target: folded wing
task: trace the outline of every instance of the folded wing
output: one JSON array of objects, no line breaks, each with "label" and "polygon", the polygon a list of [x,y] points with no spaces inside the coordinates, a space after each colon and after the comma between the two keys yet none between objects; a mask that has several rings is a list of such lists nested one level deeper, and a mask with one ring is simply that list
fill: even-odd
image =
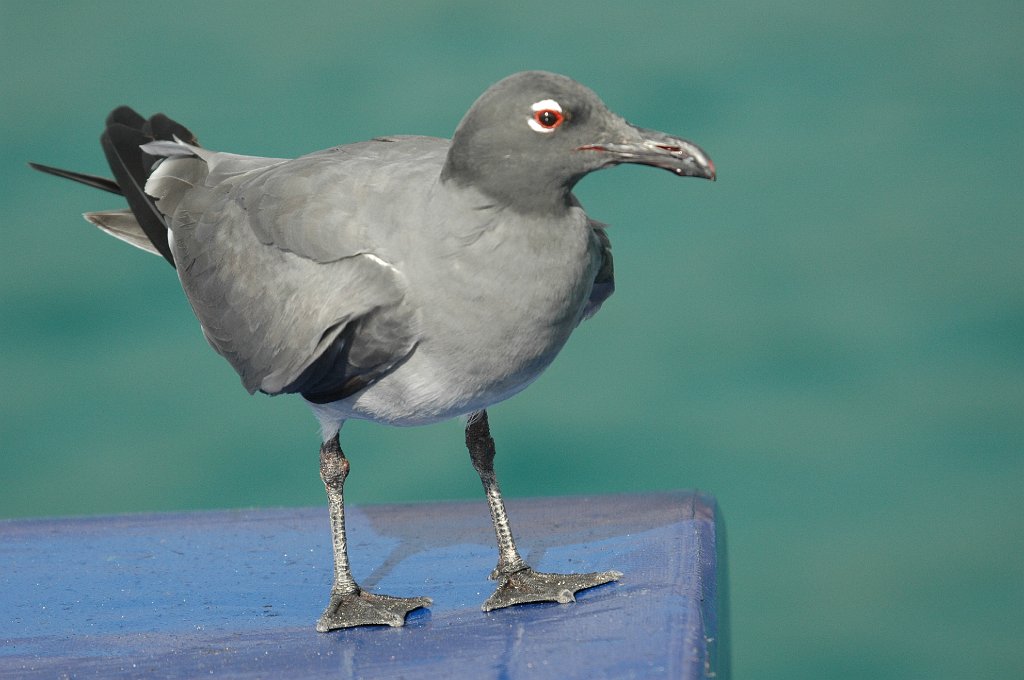
[{"label": "folded wing", "polygon": [[[154,197],[171,230],[170,244],[181,282],[210,344],[234,366],[248,390],[270,393],[297,392],[314,402],[327,402],[351,396],[380,378],[414,352],[418,338],[417,312],[406,298],[406,282],[398,263],[389,262],[387,245],[416,213],[417,196],[379,186],[382,171],[393,183],[405,166],[421,173],[424,163],[405,163],[406,159],[434,152],[443,160],[444,141],[421,138],[394,142],[370,142],[331,150],[289,161],[220,154],[184,144],[155,143],[145,151],[166,157],[146,183],[146,193]],[[374,211],[375,220],[362,219],[363,211]],[[394,187],[423,184],[397,182]],[[379,211],[380,204],[388,204],[391,210]]]}]

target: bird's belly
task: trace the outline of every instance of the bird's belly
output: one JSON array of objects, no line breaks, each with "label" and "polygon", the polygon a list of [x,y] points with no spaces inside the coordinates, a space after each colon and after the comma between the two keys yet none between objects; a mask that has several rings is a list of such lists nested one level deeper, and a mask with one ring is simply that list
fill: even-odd
[{"label": "bird's belly", "polygon": [[558,318],[556,323],[544,323],[555,320],[548,316],[522,318],[520,324],[497,323],[473,326],[445,327],[443,333],[427,333],[412,355],[391,373],[358,395],[352,404],[349,416],[402,425],[426,424],[474,412],[513,396],[531,383],[547,368],[564,345],[578,320],[578,312]]},{"label": "bird's belly", "polygon": [[481,382],[428,360],[419,359],[415,353],[402,367],[362,392],[349,404],[338,404],[341,417],[363,419],[403,426],[422,425],[441,421],[478,411],[512,396],[526,387],[539,375],[543,367],[532,374],[523,373],[515,379]]}]

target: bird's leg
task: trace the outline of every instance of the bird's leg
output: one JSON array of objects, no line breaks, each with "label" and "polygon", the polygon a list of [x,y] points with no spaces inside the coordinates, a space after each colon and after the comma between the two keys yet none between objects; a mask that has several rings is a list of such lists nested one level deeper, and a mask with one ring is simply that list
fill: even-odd
[{"label": "bird's leg", "polygon": [[519,554],[515,544],[493,465],[495,453],[494,442],[490,434],[486,411],[482,410],[472,415],[469,419],[466,430],[466,442],[474,468],[479,475],[485,491],[496,535],[499,556],[497,565],[490,577],[493,581],[508,576],[529,567]]},{"label": "bird's leg", "polygon": [[407,612],[431,605],[431,599],[426,597],[402,598],[367,593],[360,588],[352,576],[348,560],[344,513],[343,488],[349,469],[349,462],[341,450],[338,435],[323,443],[320,452],[320,472],[328,497],[334,558],[334,578],[329,604],[317,623],[317,631],[324,632],[335,629],[367,625],[378,625],[403,626]]},{"label": "bird's leg", "polygon": [[574,595],[577,591],[617,580],[622,576],[621,572],[611,571],[580,574],[560,574],[536,572],[522,559],[516,547],[493,466],[495,453],[494,442],[490,434],[486,411],[482,410],[471,415],[466,428],[466,442],[473,465],[480,477],[486,494],[497,539],[499,556],[497,566],[489,577],[499,582],[495,592],[481,607],[486,611],[523,603],[553,601],[564,603],[575,601]]}]

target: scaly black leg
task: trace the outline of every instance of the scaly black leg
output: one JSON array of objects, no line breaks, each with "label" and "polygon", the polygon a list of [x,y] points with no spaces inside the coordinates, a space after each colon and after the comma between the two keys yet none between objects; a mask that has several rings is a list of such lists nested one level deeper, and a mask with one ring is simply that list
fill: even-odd
[{"label": "scaly black leg", "polygon": [[472,462],[481,479],[487,498],[497,539],[499,556],[497,566],[489,577],[499,582],[496,592],[481,607],[486,611],[523,603],[553,601],[564,603],[575,601],[574,595],[577,591],[617,580],[622,576],[621,572],[611,571],[580,574],[560,574],[536,572],[520,556],[516,547],[494,470],[493,462],[495,454],[494,442],[490,435],[486,411],[482,410],[470,416],[466,431],[466,440]]},{"label": "scaly black leg", "polygon": [[323,444],[320,451],[320,463],[321,477],[325,485],[329,504],[334,560],[334,579],[329,604],[317,623],[318,632],[363,625],[379,625],[402,626],[409,611],[431,605],[431,599],[426,597],[404,598],[373,594],[363,591],[353,579],[348,561],[344,514],[343,487],[350,465],[340,447],[338,434]]}]

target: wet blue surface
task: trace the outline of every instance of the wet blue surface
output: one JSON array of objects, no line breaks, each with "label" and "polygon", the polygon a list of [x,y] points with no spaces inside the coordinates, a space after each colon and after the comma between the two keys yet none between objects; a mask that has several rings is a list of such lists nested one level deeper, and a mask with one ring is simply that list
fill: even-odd
[{"label": "wet blue surface", "polygon": [[622,570],[623,581],[579,593],[575,605],[539,604],[484,613],[479,608],[494,586],[487,578],[496,558],[486,506],[481,502],[352,507],[347,515],[355,577],[369,590],[402,596],[427,595],[435,599],[432,608],[411,613],[404,628],[373,627],[319,634],[312,627],[326,601],[331,579],[331,558],[326,509],[306,508],[12,521],[0,522],[0,641],[0,677],[243,677],[283,676],[536,678],[541,677],[704,677],[710,672],[726,675],[728,662],[719,615],[716,569],[723,568],[721,531],[716,542],[716,506],[710,497],[683,492],[666,494],[536,499],[508,503],[523,555],[538,569],[552,571]]}]

